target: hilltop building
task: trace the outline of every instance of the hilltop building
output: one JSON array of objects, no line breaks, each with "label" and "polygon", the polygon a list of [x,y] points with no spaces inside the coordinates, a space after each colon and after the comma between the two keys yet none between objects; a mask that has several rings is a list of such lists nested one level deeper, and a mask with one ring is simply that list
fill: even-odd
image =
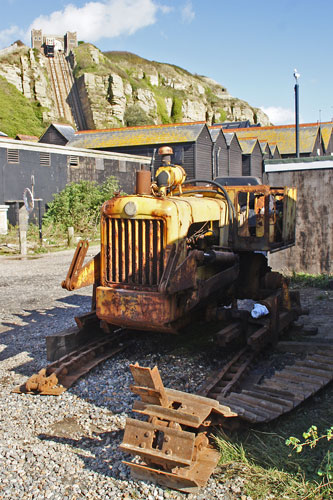
[{"label": "hilltop building", "polygon": [[32,29],[31,34],[31,47],[34,48],[47,55],[48,53],[49,47],[53,47],[55,52],[59,52],[63,53],[67,56],[73,48],[77,47],[78,44],[77,39],[77,32],[68,32],[64,35],[43,34],[41,29]]}]

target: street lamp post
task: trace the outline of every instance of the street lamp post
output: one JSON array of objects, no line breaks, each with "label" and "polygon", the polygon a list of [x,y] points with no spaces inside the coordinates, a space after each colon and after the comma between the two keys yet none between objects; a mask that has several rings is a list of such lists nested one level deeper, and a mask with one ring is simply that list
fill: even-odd
[{"label": "street lamp post", "polygon": [[296,81],[294,89],[295,91],[295,131],[296,151],[296,158],[300,158],[299,149],[299,87],[298,80],[300,76],[300,75],[295,68],[293,75]]}]

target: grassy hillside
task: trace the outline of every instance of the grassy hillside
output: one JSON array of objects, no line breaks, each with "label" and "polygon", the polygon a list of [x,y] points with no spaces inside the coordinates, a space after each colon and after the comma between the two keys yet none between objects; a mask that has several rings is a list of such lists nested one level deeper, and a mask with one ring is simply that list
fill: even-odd
[{"label": "grassy hillside", "polygon": [[39,137],[45,128],[42,118],[42,110],[40,106],[26,98],[18,91],[14,85],[8,83],[6,79],[0,76],[0,130],[11,137],[15,137],[18,133],[22,134],[35,135]]}]

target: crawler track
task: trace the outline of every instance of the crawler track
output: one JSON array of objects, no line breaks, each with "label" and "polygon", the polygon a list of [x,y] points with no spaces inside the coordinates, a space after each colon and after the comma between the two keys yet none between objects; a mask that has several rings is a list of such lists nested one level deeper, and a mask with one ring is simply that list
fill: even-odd
[{"label": "crawler track", "polygon": [[116,331],[118,337],[110,336],[85,345],[70,353],[44,368],[37,374],[32,375],[25,384],[13,390],[13,392],[20,393],[29,393],[45,395],[59,395],[65,391],[70,387],[81,377],[87,373],[93,368],[116,354],[126,348],[131,343],[126,336],[127,331],[120,329]]},{"label": "crawler track", "polygon": [[294,360],[279,370],[274,370],[269,358],[261,366],[260,362],[253,363],[254,353],[250,348],[245,348],[238,352],[231,361],[218,372],[211,375],[201,389],[199,394],[216,400],[238,414],[241,419],[251,423],[261,423],[270,421],[292,410],[327,384],[333,379],[333,344],[314,342],[280,342],[271,353],[275,355],[279,351],[295,354]]}]

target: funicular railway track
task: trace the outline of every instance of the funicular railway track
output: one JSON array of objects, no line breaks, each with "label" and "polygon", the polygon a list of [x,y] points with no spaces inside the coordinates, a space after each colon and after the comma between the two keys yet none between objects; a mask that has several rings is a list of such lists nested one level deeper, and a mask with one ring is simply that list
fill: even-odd
[{"label": "funicular railway track", "polygon": [[78,93],[75,81],[69,64],[66,60],[64,54],[59,54],[58,58],[64,84],[66,91],[68,103],[71,109],[72,114],[78,130],[82,130],[87,128],[81,105],[80,99]]},{"label": "funicular railway track", "polygon": [[59,117],[64,117],[65,115],[63,104],[63,101],[61,93],[57,74],[56,65],[54,59],[54,58],[49,57],[51,58],[48,58],[51,76],[51,79],[55,97],[55,101]]},{"label": "funicular railway track", "polygon": [[86,124],[76,86],[71,70],[63,53],[57,53],[54,58],[50,57],[48,58],[52,83],[58,115],[63,118],[67,119],[70,122],[74,122],[79,130],[86,128]]}]

